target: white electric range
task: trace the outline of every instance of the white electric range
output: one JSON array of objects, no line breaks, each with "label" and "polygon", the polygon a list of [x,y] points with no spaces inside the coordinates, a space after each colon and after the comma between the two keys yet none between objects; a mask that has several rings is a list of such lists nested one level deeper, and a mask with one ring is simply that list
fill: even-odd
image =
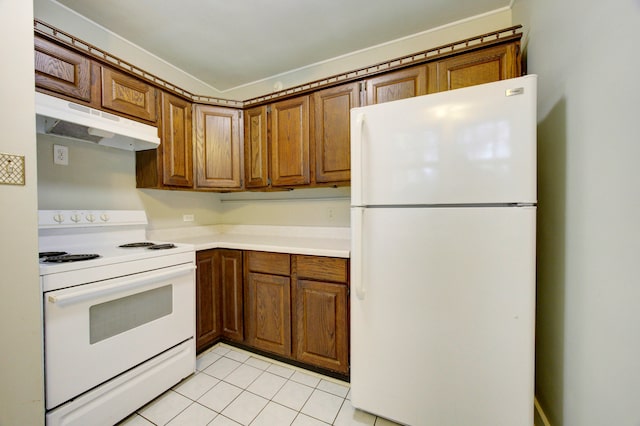
[{"label": "white electric range", "polygon": [[147,220],[144,211],[60,211],[39,211],[40,278],[43,297],[46,420],[48,425],[112,425],[195,371],[195,253],[193,245],[146,241]]}]

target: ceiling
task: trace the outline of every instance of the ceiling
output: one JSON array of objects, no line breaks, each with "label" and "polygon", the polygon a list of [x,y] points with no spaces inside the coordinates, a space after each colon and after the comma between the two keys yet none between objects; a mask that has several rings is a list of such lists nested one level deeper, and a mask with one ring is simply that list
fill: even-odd
[{"label": "ceiling", "polygon": [[245,85],[313,64],[480,14],[509,6],[511,0],[315,0],[185,0],[165,2],[159,8],[157,0],[113,0],[107,1],[57,0],[62,4],[170,63],[221,92]]}]

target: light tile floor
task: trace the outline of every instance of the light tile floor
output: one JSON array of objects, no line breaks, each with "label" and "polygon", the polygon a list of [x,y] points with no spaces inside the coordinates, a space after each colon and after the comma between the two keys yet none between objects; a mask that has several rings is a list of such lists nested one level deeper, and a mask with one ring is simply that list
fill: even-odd
[{"label": "light tile floor", "polygon": [[353,408],[350,402],[350,384],[275,361],[220,343],[197,357],[196,373],[175,386],[121,422],[120,426],[141,426],[158,425],[181,426],[235,426],[240,425],[263,426],[283,426],[364,425],[387,426],[398,425],[393,422]]}]

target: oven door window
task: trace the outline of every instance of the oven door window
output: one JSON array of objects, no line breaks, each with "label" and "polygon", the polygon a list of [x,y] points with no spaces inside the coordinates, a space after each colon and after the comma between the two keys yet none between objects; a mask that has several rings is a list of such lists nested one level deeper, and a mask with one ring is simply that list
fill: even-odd
[{"label": "oven door window", "polygon": [[172,285],[163,286],[106,302],[94,305],[89,308],[89,329],[90,345],[101,341],[135,328],[171,314],[173,309]]}]

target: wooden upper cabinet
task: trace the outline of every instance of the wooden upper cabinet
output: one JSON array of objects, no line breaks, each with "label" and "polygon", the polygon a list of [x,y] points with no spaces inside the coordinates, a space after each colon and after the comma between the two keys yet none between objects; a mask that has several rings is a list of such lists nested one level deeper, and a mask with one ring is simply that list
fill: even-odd
[{"label": "wooden upper cabinet", "polygon": [[147,121],[153,122],[157,122],[156,107],[156,89],[140,80],[125,74],[106,67],[102,67],[102,107],[111,110]]},{"label": "wooden upper cabinet", "polygon": [[240,189],[242,185],[241,131],[240,126],[242,112],[236,109],[204,105],[195,105],[195,112],[196,117],[195,134],[196,188]]},{"label": "wooden upper cabinet", "polygon": [[314,151],[315,181],[319,183],[350,181],[350,109],[359,106],[359,83],[352,83],[319,91],[313,94],[313,124],[315,149]]},{"label": "wooden upper cabinet", "polygon": [[309,116],[309,96],[303,96],[271,104],[271,138],[270,143],[271,165],[271,186],[305,185],[310,183],[310,165],[309,161],[310,145]]},{"label": "wooden upper cabinet", "polygon": [[430,77],[429,82],[429,93],[445,91],[512,78],[520,76],[521,72],[519,49],[519,42],[490,47],[448,58],[428,65]]},{"label": "wooden upper cabinet", "polygon": [[269,171],[268,168],[268,155],[267,146],[268,126],[267,109],[266,105],[254,108],[244,111],[244,160],[245,166],[244,179],[246,188],[259,188],[268,186]]},{"label": "wooden upper cabinet", "polygon": [[173,95],[162,92],[161,141],[160,153],[162,157],[162,184],[168,186],[193,187],[193,154],[192,131],[192,108],[191,103]]},{"label": "wooden upper cabinet", "polygon": [[367,105],[377,104],[402,99],[423,95],[427,93],[427,71],[426,66],[421,65],[413,67],[383,74],[366,80],[366,91]]},{"label": "wooden upper cabinet", "polygon": [[36,86],[54,92],[72,97],[83,101],[90,102],[92,93],[91,80],[91,63],[90,59],[75,52],[63,48],[49,41],[36,37],[34,41],[35,81]]}]

